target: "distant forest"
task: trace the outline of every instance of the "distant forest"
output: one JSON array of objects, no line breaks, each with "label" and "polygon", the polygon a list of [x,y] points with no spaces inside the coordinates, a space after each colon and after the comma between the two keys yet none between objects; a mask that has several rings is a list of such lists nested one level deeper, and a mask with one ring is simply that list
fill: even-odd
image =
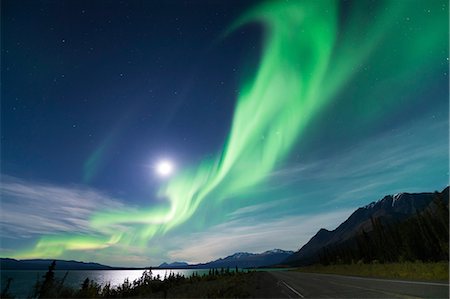
[{"label": "distant forest", "polygon": [[363,231],[355,237],[342,243],[325,247],[319,254],[319,262],[324,265],[333,264],[368,263],[378,262],[385,263],[411,261],[436,262],[437,261],[449,260],[449,205],[444,201],[442,193],[436,192],[435,197],[432,203],[429,207],[404,221],[398,222],[383,223],[379,218],[371,218],[373,230],[369,232]]}]

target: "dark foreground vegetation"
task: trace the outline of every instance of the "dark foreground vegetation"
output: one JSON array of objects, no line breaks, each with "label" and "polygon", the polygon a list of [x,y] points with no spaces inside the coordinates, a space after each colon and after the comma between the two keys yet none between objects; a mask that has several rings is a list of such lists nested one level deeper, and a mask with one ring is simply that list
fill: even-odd
[{"label": "dark foreground vegetation", "polygon": [[[133,281],[126,280],[120,285],[114,287],[109,284],[101,285],[96,282],[86,278],[79,288],[73,288],[63,285],[67,274],[61,279],[55,279],[54,272],[56,263],[54,261],[50,266],[48,272],[42,277],[43,281],[37,281],[29,298],[127,298],[131,297],[144,298],[260,298],[279,297],[278,287],[269,274],[261,272],[245,272],[236,270],[230,272],[230,269],[211,269],[208,274],[200,275],[194,273],[191,277],[186,277],[179,274],[171,274],[167,276],[162,280],[160,276],[153,276],[151,270],[144,271],[140,278]],[[9,284],[7,284],[1,294],[1,298],[15,298],[8,292]]]},{"label": "dark foreground vegetation", "polygon": [[435,198],[430,206],[422,212],[418,212],[413,216],[406,220],[401,222],[383,222],[378,218],[371,218],[373,230],[369,232],[362,231],[359,235],[345,242],[335,245],[325,247],[319,254],[319,263],[323,265],[349,264],[366,263],[366,264],[415,262],[419,261],[425,263],[447,261],[448,266],[449,254],[449,210],[448,201],[444,200],[443,195],[439,193],[435,193]]}]

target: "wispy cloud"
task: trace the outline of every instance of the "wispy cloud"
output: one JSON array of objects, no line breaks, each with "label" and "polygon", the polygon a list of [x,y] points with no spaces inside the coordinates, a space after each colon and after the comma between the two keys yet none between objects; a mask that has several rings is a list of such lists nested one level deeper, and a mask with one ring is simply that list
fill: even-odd
[{"label": "wispy cloud", "polygon": [[0,185],[1,203],[1,212],[0,229],[2,237],[17,238],[29,237],[39,235],[61,233],[61,232],[80,233],[93,233],[89,223],[89,219],[94,212],[110,208],[120,208],[123,206],[121,202],[97,191],[83,187],[74,186],[70,187],[64,187],[41,183],[28,181],[9,176],[3,175]]},{"label": "wispy cloud", "polygon": [[[448,177],[448,125],[448,120],[430,124],[424,120],[402,128],[396,131],[390,131],[371,138],[347,150],[335,153],[329,157],[314,161],[290,165],[271,174],[271,179],[276,182],[269,189],[282,189],[291,186],[300,186],[297,188],[319,185],[321,190],[333,188],[333,192],[334,196],[326,199],[328,204],[355,199],[369,193],[374,201],[377,197],[386,193],[403,191],[414,192],[443,187]],[[442,170],[439,178],[437,170]],[[429,172],[433,177],[428,176]]]},{"label": "wispy cloud", "polygon": [[266,202],[258,204],[252,205],[237,209],[237,210],[229,214],[229,216],[233,219],[239,218],[247,216],[253,216],[256,214],[273,210],[273,208],[279,207],[280,206],[296,198],[294,197],[288,197],[286,198],[279,199],[275,199],[272,201]]},{"label": "wispy cloud", "polygon": [[333,229],[351,214],[352,209],[345,209],[332,212],[308,215],[300,215],[287,217],[267,222],[250,224],[243,218],[224,223],[216,226],[206,231],[195,233],[177,240],[180,249],[172,250],[168,252],[168,257],[173,261],[185,261],[193,263],[203,262],[212,260],[232,254],[239,251],[258,252],[275,248],[279,248],[287,250],[297,250],[303,245],[321,228]]}]

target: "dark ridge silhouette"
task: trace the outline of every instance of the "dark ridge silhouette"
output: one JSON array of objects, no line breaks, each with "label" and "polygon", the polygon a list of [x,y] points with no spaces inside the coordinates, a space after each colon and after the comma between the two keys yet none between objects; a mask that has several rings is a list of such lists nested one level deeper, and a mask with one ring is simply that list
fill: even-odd
[{"label": "dark ridge silhouette", "polygon": [[448,216],[449,192],[449,186],[441,192],[427,193],[404,193],[386,196],[380,200],[358,209],[344,222],[332,231],[322,229],[306,244],[283,263],[293,266],[303,266],[318,263],[328,264],[333,263],[370,262],[375,260],[381,262],[395,262],[419,260],[424,261],[433,261],[448,260],[449,228]]},{"label": "dark ridge silhouette", "polygon": [[70,260],[71,261],[64,260],[42,259],[35,259],[19,260],[8,258],[0,258],[0,268],[3,270],[44,270],[48,269],[48,265],[54,261],[57,263],[56,270],[100,270],[119,269],[117,268],[104,265],[97,263],[88,263]]}]

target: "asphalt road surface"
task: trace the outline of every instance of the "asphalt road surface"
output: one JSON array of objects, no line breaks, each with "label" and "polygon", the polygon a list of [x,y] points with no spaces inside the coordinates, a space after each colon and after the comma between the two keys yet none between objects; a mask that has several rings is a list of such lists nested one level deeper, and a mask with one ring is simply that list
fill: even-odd
[{"label": "asphalt road surface", "polygon": [[339,275],[321,274],[305,273],[293,271],[271,271],[270,274],[276,278],[278,284],[281,288],[282,294],[289,298],[449,298],[449,285],[445,283],[424,282],[367,278]]}]

